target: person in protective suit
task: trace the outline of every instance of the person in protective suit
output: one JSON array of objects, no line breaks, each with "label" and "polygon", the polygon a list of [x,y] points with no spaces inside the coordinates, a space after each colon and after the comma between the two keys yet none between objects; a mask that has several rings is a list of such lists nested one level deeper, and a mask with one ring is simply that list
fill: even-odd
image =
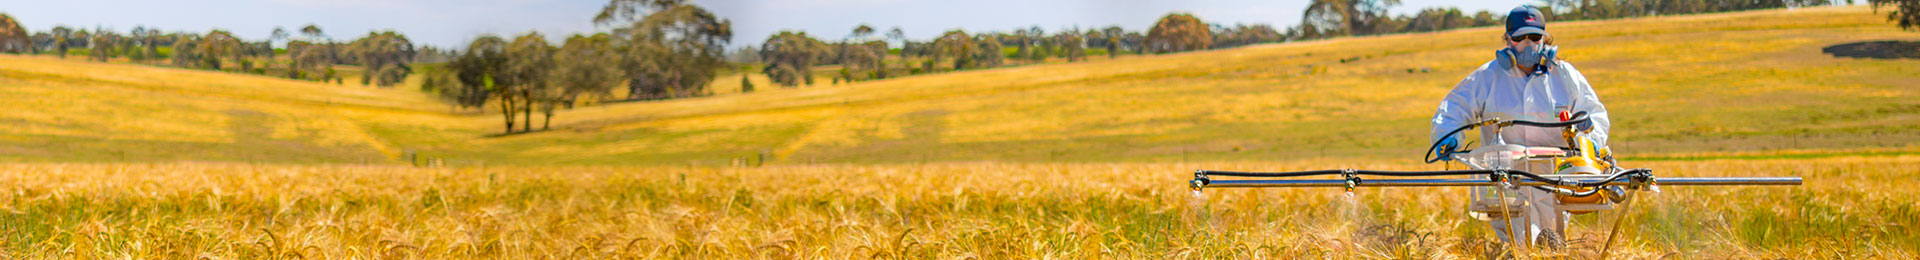
[{"label": "person in protective suit", "polygon": [[[1546,30],[1545,19],[1537,8],[1521,6],[1510,11],[1502,38],[1506,47],[1495,52],[1493,60],[1479,67],[1454,87],[1439,105],[1432,119],[1431,141],[1440,143],[1437,151],[1443,159],[1452,159],[1445,152],[1459,148],[1461,135],[1441,136],[1463,125],[1490,119],[1557,122],[1561,111],[1586,112],[1591,121],[1574,127],[1587,132],[1596,147],[1606,147],[1609,124],[1608,114],[1587,80],[1572,64],[1558,59],[1552,36]],[[1529,201],[1524,209],[1513,209],[1523,212],[1524,218],[1508,221],[1504,218],[1489,219],[1502,241],[1516,241],[1507,234],[1526,238],[1524,244],[1544,243],[1551,246],[1563,245],[1567,213],[1554,209],[1555,201],[1552,193],[1530,189],[1519,189],[1516,197]],[[1482,127],[1482,147],[1501,143],[1534,146],[1567,147],[1566,141],[1559,128],[1511,127],[1500,130],[1495,138],[1491,127]],[[1507,192],[1508,196],[1515,196],[1517,192]],[[1475,190],[1480,193],[1489,187]]]}]

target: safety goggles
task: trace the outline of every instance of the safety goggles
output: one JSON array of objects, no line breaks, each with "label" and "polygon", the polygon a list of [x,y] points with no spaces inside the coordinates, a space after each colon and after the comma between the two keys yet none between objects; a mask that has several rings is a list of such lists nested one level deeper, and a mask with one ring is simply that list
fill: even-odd
[{"label": "safety goggles", "polygon": [[1512,42],[1519,42],[1523,40],[1531,40],[1535,42],[1540,42],[1544,35],[1538,34],[1524,34],[1526,35],[1514,36],[1510,38]]}]

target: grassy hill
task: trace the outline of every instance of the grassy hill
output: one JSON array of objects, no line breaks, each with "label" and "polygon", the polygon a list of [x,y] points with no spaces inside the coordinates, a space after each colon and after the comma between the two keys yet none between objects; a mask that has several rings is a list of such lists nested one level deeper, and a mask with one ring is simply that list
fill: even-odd
[{"label": "grassy hill", "polygon": [[[1288,43],[1224,50],[1067,64],[1040,65],[864,82],[843,87],[815,87],[719,97],[586,108],[564,114],[554,123],[561,131],[485,140],[488,145],[522,151],[517,157],[559,162],[709,162],[767,151],[783,162],[1069,161],[1283,160],[1316,157],[1412,158],[1424,148],[1428,117],[1440,97],[1469,71],[1488,60],[1499,45],[1496,27],[1443,32]],[[1768,154],[1913,153],[1920,138],[1920,76],[1920,61],[1837,58],[1821,52],[1823,47],[1862,41],[1920,39],[1920,34],[1899,31],[1863,6],[1752,12],[1554,24],[1565,57],[1591,80],[1614,114],[1616,147],[1625,154],[1657,158]]]},{"label": "grassy hill", "polygon": [[7,127],[0,131],[0,161],[232,161],[255,162],[391,162],[410,149],[458,146],[481,134],[474,119],[449,115],[448,109],[416,91],[353,87],[224,73],[121,64],[105,64],[8,55],[0,57],[0,93],[0,108],[9,111],[0,117]]},{"label": "grassy hill", "polygon": [[[889,163],[944,161],[1119,161],[1164,162],[1196,160],[1265,161],[1328,157],[1410,160],[1424,148],[1428,116],[1444,92],[1498,49],[1497,27],[1438,32],[1261,45],[1234,49],[994,69],[788,89],[756,82],[762,91],[737,95],[738,75],[718,79],[721,96],[579,108],[556,116],[552,131],[488,138],[501,130],[498,116],[456,112],[409,88],[381,89],[291,81],[243,75],[0,55],[0,98],[7,99],[0,121],[12,126],[0,131],[0,161],[138,161],[399,162],[410,151],[464,161],[521,164],[720,164],[765,152],[775,164],[814,162]],[[1613,113],[1615,148],[1631,158],[1674,159],[1709,157],[1920,153],[1920,72],[1920,60],[1841,59],[1821,52],[1823,47],[1864,41],[1920,39],[1920,34],[1899,31],[1865,7],[1837,7],[1554,24],[1565,57],[1589,78]]]},{"label": "grassy hill", "polygon": [[[551,131],[499,136],[499,115],[453,110],[410,88],[379,89],[190,70],[0,54],[0,184],[0,255],[16,258],[222,258],[539,259],[550,258],[1064,258],[1504,258],[1506,253],[1487,226],[1462,214],[1465,189],[1441,187],[1365,189],[1209,189],[1200,197],[1183,186],[1193,169],[1284,170],[1339,168],[1429,170],[1441,167],[1416,163],[1433,103],[1498,45],[1493,28],[1266,45],[1238,49],[928,75],[842,85],[721,94],[712,97],[579,108],[558,116]],[[1591,79],[1613,113],[1616,144],[1627,166],[1655,168],[1660,176],[1800,176],[1806,185],[1787,187],[1668,187],[1635,200],[1634,208],[1578,216],[1571,220],[1566,250],[1534,252],[1514,258],[1593,258],[1609,245],[1620,258],[1913,259],[1920,244],[1920,210],[1911,170],[1919,167],[1920,61],[1835,58],[1821,52],[1826,46],[1871,41],[1920,39],[1920,34],[1897,31],[1861,6],[1554,24],[1568,58]],[[456,168],[397,167],[411,152],[449,158]],[[709,167],[765,151],[775,158],[765,167]],[[1620,241],[1603,246],[1619,218]],[[510,164],[655,164],[638,166]]]}]

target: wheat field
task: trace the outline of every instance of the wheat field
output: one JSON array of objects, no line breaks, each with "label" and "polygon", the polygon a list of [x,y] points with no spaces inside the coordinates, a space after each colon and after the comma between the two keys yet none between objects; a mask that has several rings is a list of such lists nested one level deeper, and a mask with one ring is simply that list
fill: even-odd
[{"label": "wheat field", "polygon": [[[1185,187],[1194,170],[1441,169],[1416,163],[1434,101],[1497,47],[1493,27],[1449,31],[1260,45],[1233,49],[1011,67],[799,88],[776,88],[755,75],[756,92],[737,94],[738,74],[717,79],[715,97],[586,106],[559,113],[550,130],[500,137],[500,115],[447,106],[410,87],[384,89],[147,66],[0,54],[0,207],[0,259],[543,259],[549,258],[814,259],[1392,258],[1457,259],[1502,258],[1506,253],[1483,224],[1464,217],[1464,188],[1333,189],[1210,189],[1197,196]],[[1659,176],[1796,176],[1808,178],[1803,187],[1671,188],[1640,198],[1631,212],[1582,215],[1574,220],[1569,248],[1526,257],[1594,258],[1614,219],[1628,220],[1614,255],[1637,259],[1814,258],[1920,258],[1920,201],[1913,200],[1920,156],[1920,60],[1839,58],[1822,52],[1828,46],[1867,41],[1920,39],[1894,27],[1864,5],[1559,23],[1554,28],[1567,58],[1587,75],[1612,112],[1614,145],[1626,167],[1653,168]],[[414,167],[425,158],[449,167]]]},{"label": "wheat field", "polygon": [[[967,163],[912,165],[825,165],[746,168],[674,167],[500,167],[445,169],[357,165],[314,166],[225,163],[110,164],[33,164],[0,166],[0,181],[8,185],[0,199],[0,246],[14,258],[175,259],[431,259],[464,258],[515,259],[558,258],[825,259],[865,258],[1010,259],[1167,258],[1489,258],[1503,254],[1484,224],[1464,217],[1464,189],[1436,188],[1363,189],[1349,195],[1336,189],[1210,189],[1196,197],[1183,186],[1194,169],[1299,170],[1332,167],[1429,170],[1431,166],[1340,161],[1302,161],[1282,163],[1071,163],[1049,164]],[[1614,256],[1637,258],[1911,258],[1920,256],[1920,213],[1911,175],[1920,157],[1733,160],[1634,164],[1667,176],[1801,176],[1809,179],[1804,187],[1669,187],[1637,201]],[[1593,258],[1617,211],[1576,217],[1565,251],[1539,252],[1533,256]]]}]

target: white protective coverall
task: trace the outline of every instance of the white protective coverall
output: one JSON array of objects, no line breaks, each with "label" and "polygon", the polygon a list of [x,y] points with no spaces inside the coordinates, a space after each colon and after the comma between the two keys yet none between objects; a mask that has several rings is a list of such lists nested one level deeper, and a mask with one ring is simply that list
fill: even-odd
[{"label": "white protective coverall", "polygon": [[[1496,59],[1481,66],[1456,85],[1440,104],[1432,120],[1431,141],[1438,141],[1445,133],[1463,125],[1488,119],[1521,120],[1540,122],[1559,122],[1558,113],[1563,110],[1587,112],[1593,126],[1589,137],[1597,147],[1607,147],[1607,135],[1610,124],[1606,110],[1584,76],[1568,62],[1556,60],[1546,74],[1530,74],[1517,69],[1505,55],[1496,55]],[[1519,189],[1518,196],[1530,201],[1527,209],[1515,209],[1525,212],[1525,221],[1510,222],[1494,218],[1491,224],[1502,240],[1514,241],[1506,237],[1509,230],[1516,230],[1515,235],[1528,238],[1529,242],[1538,241],[1541,232],[1549,232],[1564,240],[1564,227],[1569,215],[1554,208],[1556,201],[1552,193],[1530,189]],[[1527,146],[1568,147],[1558,128],[1546,128],[1515,126],[1501,130],[1500,135],[1506,143]],[[1492,127],[1482,127],[1482,146],[1495,143],[1489,137]],[[1476,188],[1475,193],[1487,191],[1483,188]],[[1534,169],[1553,169],[1548,165]],[[1515,196],[1515,192],[1507,192],[1508,196]]]}]

